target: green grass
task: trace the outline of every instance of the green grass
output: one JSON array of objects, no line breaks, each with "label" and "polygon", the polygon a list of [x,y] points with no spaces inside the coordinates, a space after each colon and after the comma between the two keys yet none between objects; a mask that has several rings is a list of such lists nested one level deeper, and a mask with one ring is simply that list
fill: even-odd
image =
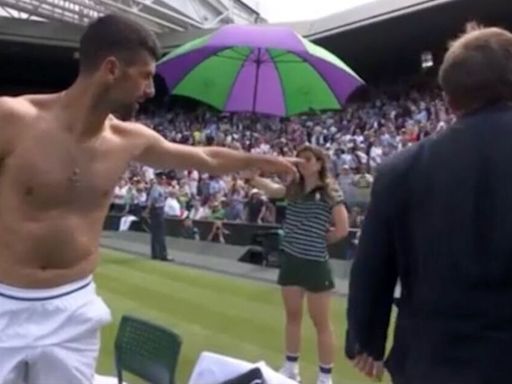
[{"label": "green grass", "polygon": [[[250,281],[170,264],[164,264],[116,252],[104,251],[102,263],[95,275],[96,283],[100,294],[112,310],[114,321],[103,330],[102,346],[98,368],[100,374],[114,375],[113,354],[113,344],[119,321],[123,314],[131,314],[166,326],[181,334],[184,342],[179,363],[178,382],[186,384],[194,364],[200,352],[207,350],[255,362],[262,360],[277,369],[281,363],[283,356],[283,312],[279,289],[275,285]],[[337,384],[370,383],[357,372],[343,356],[343,333],[345,329],[345,299],[337,297],[334,301],[332,316],[338,343],[334,377]],[[315,383],[317,369],[316,345],[313,327],[310,320],[305,316],[301,358],[301,372],[304,383]],[[138,382],[131,378],[127,378],[130,384]]]}]

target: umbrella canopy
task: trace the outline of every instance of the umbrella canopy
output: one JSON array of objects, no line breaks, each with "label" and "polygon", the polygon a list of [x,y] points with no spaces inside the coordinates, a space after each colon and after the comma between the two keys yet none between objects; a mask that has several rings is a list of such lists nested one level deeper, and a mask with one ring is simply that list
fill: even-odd
[{"label": "umbrella canopy", "polygon": [[363,83],[362,79],[342,61],[327,50],[308,41],[289,28],[259,25],[228,25],[209,35],[192,41],[178,48],[159,61],[157,71],[165,80],[172,94],[191,97],[202,101],[224,111],[235,112],[251,112],[282,116],[289,116],[313,110],[334,110],[339,109],[353,90]]}]

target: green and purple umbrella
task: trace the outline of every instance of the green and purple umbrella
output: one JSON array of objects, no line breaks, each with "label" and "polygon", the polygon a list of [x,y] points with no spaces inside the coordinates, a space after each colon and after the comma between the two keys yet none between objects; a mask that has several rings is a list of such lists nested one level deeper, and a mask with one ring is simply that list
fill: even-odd
[{"label": "green and purple umbrella", "polygon": [[337,57],[325,49],[310,42],[287,27],[247,25],[228,25],[209,35],[192,41],[180,47],[160,60],[157,67],[158,72],[165,80],[171,94],[186,96],[200,100],[221,110],[231,112],[251,112],[282,116],[288,116],[315,110],[339,110],[353,90],[364,83],[360,77]]}]

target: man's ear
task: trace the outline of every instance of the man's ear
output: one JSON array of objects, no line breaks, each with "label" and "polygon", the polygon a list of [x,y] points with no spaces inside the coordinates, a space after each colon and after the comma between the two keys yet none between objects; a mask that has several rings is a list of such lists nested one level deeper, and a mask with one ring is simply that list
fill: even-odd
[{"label": "man's ear", "polygon": [[119,76],[121,69],[120,63],[118,59],[113,56],[108,56],[103,62],[101,66],[101,70],[111,79],[114,80]]},{"label": "man's ear", "polygon": [[453,113],[458,116],[460,113],[460,109],[459,107],[447,94],[443,92],[443,97],[445,102],[451,111]]}]

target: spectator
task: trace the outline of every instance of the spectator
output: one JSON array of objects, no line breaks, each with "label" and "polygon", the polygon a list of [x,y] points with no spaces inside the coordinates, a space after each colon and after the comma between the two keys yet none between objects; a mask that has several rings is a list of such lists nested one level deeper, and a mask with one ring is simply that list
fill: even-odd
[{"label": "spectator", "polygon": [[191,207],[188,217],[189,217],[193,220],[203,220],[207,219],[210,213],[208,209],[203,206],[200,199],[196,197],[192,200]]},{"label": "spectator", "polygon": [[127,194],[127,206],[128,212],[124,213],[129,213],[139,218],[140,218],[147,205],[147,197],[146,186],[141,179],[137,178],[133,178]]},{"label": "spectator", "polygon": [[192,219],[188,218],[186,218],[183,222],[182,237],[186,239],[195,240],[200,240],[200,237],[198,228],[194,226]]},{"label": "spectator", "polygon": [[221,201],[215,199],[211,199],[209,206],[210,206],[210,213],[208,217],[209,220],[220,221],[224,220],[225,218],[225,211],[221,204]]},{"label": "spectator", "polygon": [[117,185],[114,190],[112,200],[111,208],[111,212],[120,213],[124,212],[127,204],[127,198],[129,186],[126,179],[122,178]]},{"label": "spectator", "polygon": [[181,217],[182,213],[182,209],[180,204],[177,198],[178,195],[176,190],[175,189],[171,189],[168,193],[168,197],[165,201],[164,210],[165,216],[166,218],[177,217]]},{"label": "spectator", "polygon": [[208,241],[215,242],[217,242],[223,244],[225,243],[225,240],[224,235],[229,234],[229,231],[226,230],[223,226],[223,225],[222,221],[214,221],[212,229],[208,237]]},{"label": "spectator", "polygon": [[223,196],[227,193],[226,185],[222,178],[215,176],[210,176],[208,192],[209,197],[210,196],[216,196],[220,195]]},{"label": "spectator", "polygon": [[263,215],[261,221],[263,223],[271,224],[276,222],[277,209],[275,205],[266,197],[263,197],[264,206],[263,207],[264,214]]},{"label": "spectator", "polygon": [[261,223],[265,214],[265,203],[263,199],[263,196],[261,191],[257,189],[252,189],[249,195],[249,199],[246,204],[246,212],[247,222],[257,224]]},{"label": "spectator", "polygon": [[243,221],[244,217],[244,213],[245,193],[243,187],[243,182],[236,177],[233,177],[231,186],[227,194],[227,201],[226,220],[231,221]]}]

